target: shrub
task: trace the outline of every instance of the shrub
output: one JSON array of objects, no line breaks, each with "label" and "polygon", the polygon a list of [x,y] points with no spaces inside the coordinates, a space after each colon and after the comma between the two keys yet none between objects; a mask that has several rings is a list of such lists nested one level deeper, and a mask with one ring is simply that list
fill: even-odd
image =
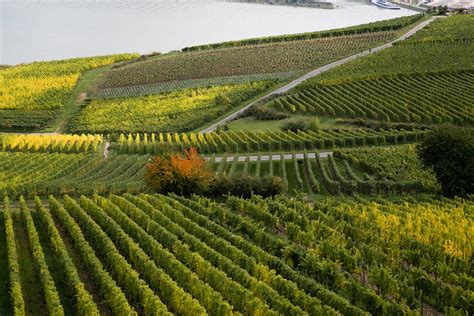
[{"label": "shrub", "polygon": [[219,125],[216,128],[216,132],[224,132],[229,130],[229,128],[227,124],[227,123]]},{"label": "shrub", "polygon": [[435,129],[428,133],[418,146],[418,153],[423,163],[428,167],[432,167],[435,174],[442,187],[443,194],[448,197],[469,195],[474,193],[474,129],[467,127],[444,127]]},{"label": "shrub", "polygon": [[430,127],[424,124],[407,123],[401,122],[401,123],[374,121],[363,119],[338,119],[334,122],[339,125],[353,125],[366,128],[378,130],[408,130],[412,131],[419,129],[429,129]]},{"label": "shrub", "polygon": [[290,120],[289,120],[282,125],[281,129],[285,131],[291,131],[296,132],[299,130],[303,131],[307,131],[309,127],[308,122],[302,119],[292,119]]},{"label": "shrub", "polygon": [[273,196],[285,192],[287,188],[286,183],[281,177],[274,176],[256,177],[241,175],[236,175],[234,176],[221,176],[217,177],[210,189],[210,194],[217,196],[228,194],[245,197],[249,197],[254,194],[266,197]]},{"label": "shrub", "polygon": [[206,161],[199,156],[197,151],[193,146],[188,150],[186,150],[182,153],[178,153],[155,156],[146,166],[146,171],[144,179],[148,186],[155,191],[162,193],[166,193],[171,192],[183,195],[189,195],[193,193],[202,193],[206,191],[210,184],[212,178],[212,174],[206,165]]},{"label": "shrub", "polygon": [[284,119],[289,117],[289,115],[284,113],[279,112],[267,107],[261,106],[253,106],[248,109],[242,114],[242,117],[251,116],[255,117],[256,120],[279,120]]},{"label": "shrub", "polygon": [[228,96],[221,94],[215,97],[215,104],[221,106],[228,106],[231,102],[230,98]]},{"label": "shrub", "polygon": [[318,117],[313,117],[309,122],[309,126],[308,128],[313,131],[318,131],[322,129],[321,124],[321,123]]}]

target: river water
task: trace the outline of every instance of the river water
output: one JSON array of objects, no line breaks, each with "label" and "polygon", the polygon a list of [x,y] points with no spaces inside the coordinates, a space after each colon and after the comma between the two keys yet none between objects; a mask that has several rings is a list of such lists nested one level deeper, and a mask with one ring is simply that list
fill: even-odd
[{"label": "river water", "polygon": [[0,64],[15,64],[34,61],[130,52],[148,53],[156,51],[164,52],[180,49],[187,46],[247,38],[314,31],[343,27],[414,14],[415,12],[403,9],[399,10],[386,10],[368,4],[352,2],[336,2],[338,7],[332,10],[284,6],[222,2],[216,2],[211,0],[189,1],[164,0],[146,1],[136,0],[91,2],[86,0],[58,1],[10,1],[0,0]]}]

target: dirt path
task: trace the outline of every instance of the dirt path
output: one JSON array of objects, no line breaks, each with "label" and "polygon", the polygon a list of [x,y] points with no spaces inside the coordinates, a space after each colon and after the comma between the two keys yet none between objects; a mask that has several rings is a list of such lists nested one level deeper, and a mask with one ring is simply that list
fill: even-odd
[{"label": "dirt path", "polygon": [[104,160],[108,158],[109,154],[109,150],[110,144],[108,141],[105,143],[103,155]]},{"label": "dirt path", "polygon": [[[261,161],[269,161],[271,156],[271,160],[281,160],[282,155],[280,154],[264,155],[266,154],[260,155],[248,155],[243,155],[233,156],[235,155],[223,156],[215,156],[213,162],[221,162],[225,157],[227,162],[233,162],[236,156],[237,158],[239,162],[243,162],[247,160],[252,161],[256,161],[260,158]],[[319,155],[322,158],[326,158],[334,152],[329,151],[324,152],[320,152]],[[283,154],[283,160],[289,160],[293,159],[293,154],[289,153],[287,154]],[[296,159],[304,159],[304,153],[295,153]],[[316,157],[314,152],[312,152],[307,154],[309,159],[315,159]],[[211,159],[210,155],[203,158],[208,161]]]},{"label": "dirt path", "polygon": [[[80,92],[75,101],[73,101],[73,102],[75,106],[79,106],[85,101],[87,97],[87,93],[85,92]],[[67,117],[63,117],[62,121],[58,124],[57,128],[56,128],[54,133],[59,134],[60,134],[63,128],[64,128],[68,118]]]},{"label": "dirt path", "polygon": [[282,94],[292,89],[307,79],[314,77],[335,67],[339,66],[356,59],[362,57],[378,52],[384,49],[392,47],[394,43],[404,40],[408,38],[432,22],[439,17],[431,17],[431,18],[417,25],[407,32],[395,40],[393,41],[379,46],[350,56],[331,63],[313,70],[292,81],[289,83],[272,91],[242,108],[199,132],[202,133],[208,133],[214,131],[217,127],[238,117],[242,113],[250,107],[260,101],[271,96]]}]

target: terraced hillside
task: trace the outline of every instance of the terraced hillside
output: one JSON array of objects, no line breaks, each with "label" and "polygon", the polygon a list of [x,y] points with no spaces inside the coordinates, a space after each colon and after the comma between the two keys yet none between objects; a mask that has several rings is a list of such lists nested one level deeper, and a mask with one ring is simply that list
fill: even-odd
[{"label": "terraced hillside", "polygon": [[287,132],[279,131],[260,131],[256,132],[234,131],[215,132],[206,134],[194,133],[183,133],[121,134],[115,143],[111,143],[111,149],[122,154],[130,154],[141,153],[156,154],[161,152],[165,149],[183,150],[192,147],[197,148],[201,154],[220,153],[231,153],[238,152],[242,153],[253,152],[288,151],[298,151],[316,149],[330,149],[340,147],[373,146],[396,144],[412,143],[420,140],[426,132],[424,128],[400,129],[382,129],[378,130],[362,128],[355,129],[335,129],[331,130]]},{"label": "terraced hillside", "polygon": [[389,20],[337,30],[253,39],[192,47],[184,49],[180,52],[148,57],[144,55],[141,59],[114,68],[105,74],[94,97],[102,98],[106,97],[129,96],[167,91],[183,88],[202,87],[211,85],[237,83],[266,79],[287,79],[297,74],[355,53],[388,41],[396,37],[397,31],[421,19],[422,15],[417,15]]},{"label": "terraced hillside", "polygon": [[8,152],[55,153],[92,153],[96,152],[100,149],[103,142],[103,136],[97,134],[93,135],[87,134],[89,135],[47,134],[0,134],[0,151]]},{"label": "terraced hillside", "polygon": [[302,33],[298,34],[283,35],[267,37],[255,38],[224,42],[187,47],[182,49],[183,52],[197,51],[230,47],[237,47],[260,44],[283,42],[322,38],[360,34],[374,32],[378,32],[399,30],[416,22],[422,19],[424,17],[423,13],[410,16],[395,18],[342,28],[323,31]]},{"label": "terraced hillside", "polygon": [[[20,143],[16,147],[6,146],[0,152],[0,195],[14,197],[21,195],[28,197],[36,195],[60,194],[125,193],[137,193],[149,191],[143,180],[145,165],[152,155],[168,150],[170,146],[151,135],[148,142],[148,134],[143,140],[138,133],[134,138],[130,134],[128,139],[122,138],[123,142],[112,142],[109,148],[77,142],[63,143],[46,142],[36,146],[36,137],[42,137],[44,141],[49,136],[35,136],[31,142]],[[368,195],[419,192],[436,192],[438,188],[432,174],[424,171],[417,157],[413,146],[397,146],[390,149],[383,148],[335,150],[335,158],[315,159],[314,151],[302,156],[306,146],[299,142],[288,143],[289,147],[270,152],[271,161],[261,161],[251,162],[248,154],[233,154],[234,150],[231,143],[227,143],[228,148],[217,156],[220,164],[216,163],[216,154],[210,158],[210,166],[214,171],[228,175],[239,174],[257,176],[274,175],[282,177],[288,184],[290,194],[301,192],[326,195],[359,193]],[[296,150],[302,152],[283,163],[278,153],[292,151]],[[321,144],[330,144],[345,147],[344,142],[339,145],[339,138],[321,139]],[[377,135],[367,138],[377,142],[387,136]],[[269,154],[259,154],[255,157],[268,157]],[[63,135],[48,138],[68,138]]]},{"label": "terraced hillside", "polygon": [[[474,315],[474,202],[471,197],[446,199],[445,181],[437,165],[425,167],[422,151],[438,124],[473,125],[474,111],[473,15],[458,15],[437,19],[419,15],[336,30],[203,45],[164,55],[121,55],[0,67],[0,103],[0,129],[44,129],[40,134],[0,133],[0,315],[318,315]],[[449,154],[445,167],[457,159],[469,171],[470,128],[464,128],[432,147]],[[321,70],[286,83],[295,76],[348,55],[354,60],[304,82],[286,95],[279,94]],[[409,28],[418,33],[381,52],[353,54],[398,37]],[[230,114],[239,114],[250,106],[244,117],[207,134],[195,130],[210,130]],[[163,183],[167,181],[192,188],[180,191]],[[182,152],[195,147],[207,163],[192,154]],[[254,194],[262,186],[261,193],[275,196],[266,199]],[[459,172],[448,180],[468,179]],[[196,186],[204,196],[191,195]],[[182,197],[168,192],[188,192]]]},{"label": "terraced hillside", "polygon": [[86,103],[80,113],[71,120],[67,128],[71,133],[103,133],[126,132],[152,132],[156,131],[183,132],[196,129],[219,116],[231,110],[242,103],[274,86],[278,82],[274,80],[268,80],[237,84],[215,86],[203,88],[190,89],[145,96],[92,100]]},{"label": "terraced hillside", "polygon": [[426,202],[349,200],[326,200],[311,206],[289,198],[245,200],[230,196],[222,205],[203,198],[186,199],[176,196],[146,195],[113,195],[108,198],[97,196],[75,199],[65,196],[60,200],[53,197],[28,204],[21,197],[18,203],[5,199],[0,216],[0,240],[6,247],[1,247],[0,270],[10,282],[0,284],[2,311],[31,314],[137,314],[228,315],[232,314],[299,315],[341,314],[363,315],[367,312],[374,314],[419,314],[420,300],[424,308],[453,313],[472,313],[473,303],[469,288],[469,273],[472,250],[468,242],[474,238],[472,230],[472,202],[464,200],[430,200]]},{"label": "terraced hillside", "polygon": [[[38,131],[85,133],[184,131],[196,129],[239,106],[267,90],[313,68],[391,40],[397,36],[401,29],[418,21],[422,16],[416,15],[339,30],[270,38],[270,42],[264,39],[257,39],[255,43],[232,44],[233,47],[209,49],[199,48],[190,48],[183,52],[142,56],[128,54],[33,63],[2,68],[0,72],[3,83],[0,100],[0,131]],[[188,119],[198,116],[196,120]],[[186,103],[184,108],[179,105]]]},{"label": "terraced hillside", "polygon": [[357,31],[335,31],[329,36],[316,33],[297,35],[287,38],[275,38],[275,42],[263,43],[257,42],[251,45],[236,45],[232,47],[209,49],[189,49],[184,52],[175,52],[162,55],[143,56],[130,62],[115,66],[105,71],[98,81],[97,87],[89,95],[93,100],[84,104],[83,108],[68,125],[68,131],[75,133],[150,132],[158,131],[183,132],[197,129],[247,103],[253,98],[298,75],[315,67],[323,65],[394,39],[399,29],[420,19],[420,16],[395,19],[382,27],[382,23]]},{"label": "terraced hillside", "polygon": [[384,148],[357,149],[337,150],[332,153],[305,152],[298,154],[275,154],[243,155],[239,154],[219,156],[211,156],[209,162],[213,171],[221,175],[232,176],[239,175],[259,177],[270,176],[279,176],[287,182],[289,195],[297,195],[301,193],[313,194],[334,195],[342,194],[346,195],[361,194],[365,195],[388,194],[404,194],[424,192],[434,193],[440,190],[433,173],[423,168],[413,145]]},{"label": "terraced hillside", "polygon": [[332,85],[318,84],[308,88],[304,88],[283,98],[275,100],[274,105],[276,109],[293,113],[302,113],[340,117],[363,118],[391,122],[412,122],[470,124],[474,124],[474,114],[472,106],[473,93],[471,88],[474,81],[474,71],[463,71],[454,73],[440,73],[425,75],[404,75],[382,76],[376,79],[350,81]]},{"label": "terraced hillside", "polygon": [[380,43],[394,38],[396,32],[383,32],[358,35],[273,43],[212,50],[207,50],[185,53],[179,53],[155,57],[146,61],[130,63],[124,66],[116,68],[106,74],[102,87],[106,88],[182,80],[273,73],[284,73],[303,70],[330,62]]},{"label": "terraced hillside", "polygon": [[311,79],[298,86],[295,91],[271,103],[276,109],[293,113],[306,113],[336,117],[357,117],[381,121],[472,124],[474,115],[472,104],[474,97],[472,87],[474,83],[474,58],[471,52],[474,50],[474,43],[470,36],[474,31],[474,17],[470,15],[459,15],[438,19],[407,40],[398,42],[394,47],[348,63]]},{"label": "terraced hillside", "polygon": [[81,74],[88,70],[105,66],[117,62],[131,59],[138,56],[128,54],[87,58],[80,58],[47,62],[37,62],[0,69],[0,78],[2,83],[0,87],[0,130],[32,130],[42,128],[52,123],[55,118],[60,114],[71,96],[72,89],[77,83]]},{"label": "terraced hillside", "polygon": [[145,171],[145,164],[150,156],[146,155],[122,155],[105,159],[100,155],[89,154],[37,153],[18,153],[0,152],[0,196],[16,197],[20,195],[31,197],[35,195],[62,194],[83,194],[102,193],[100,194],[131,192],[129,193],[143,192],[147,189],[143,181],[143,175]]}]

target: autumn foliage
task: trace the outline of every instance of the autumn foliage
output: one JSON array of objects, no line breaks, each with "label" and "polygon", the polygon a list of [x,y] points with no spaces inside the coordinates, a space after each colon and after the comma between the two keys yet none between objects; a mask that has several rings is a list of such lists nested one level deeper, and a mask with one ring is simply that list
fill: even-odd
[{"label": "autumn foliage", "polygon": [[145,182],[154,190],[161,193],[173,192],[178,194],[187,195],[194,193],[201,193],[207,189],[213,177],[212,172],[207,168],[205,160],[201,158],[195,148],[191,146],[190,150],[186,150],[182,153],[174,153],[162,156],[155,156],[146,166],[146,172],[144,176]]}]

